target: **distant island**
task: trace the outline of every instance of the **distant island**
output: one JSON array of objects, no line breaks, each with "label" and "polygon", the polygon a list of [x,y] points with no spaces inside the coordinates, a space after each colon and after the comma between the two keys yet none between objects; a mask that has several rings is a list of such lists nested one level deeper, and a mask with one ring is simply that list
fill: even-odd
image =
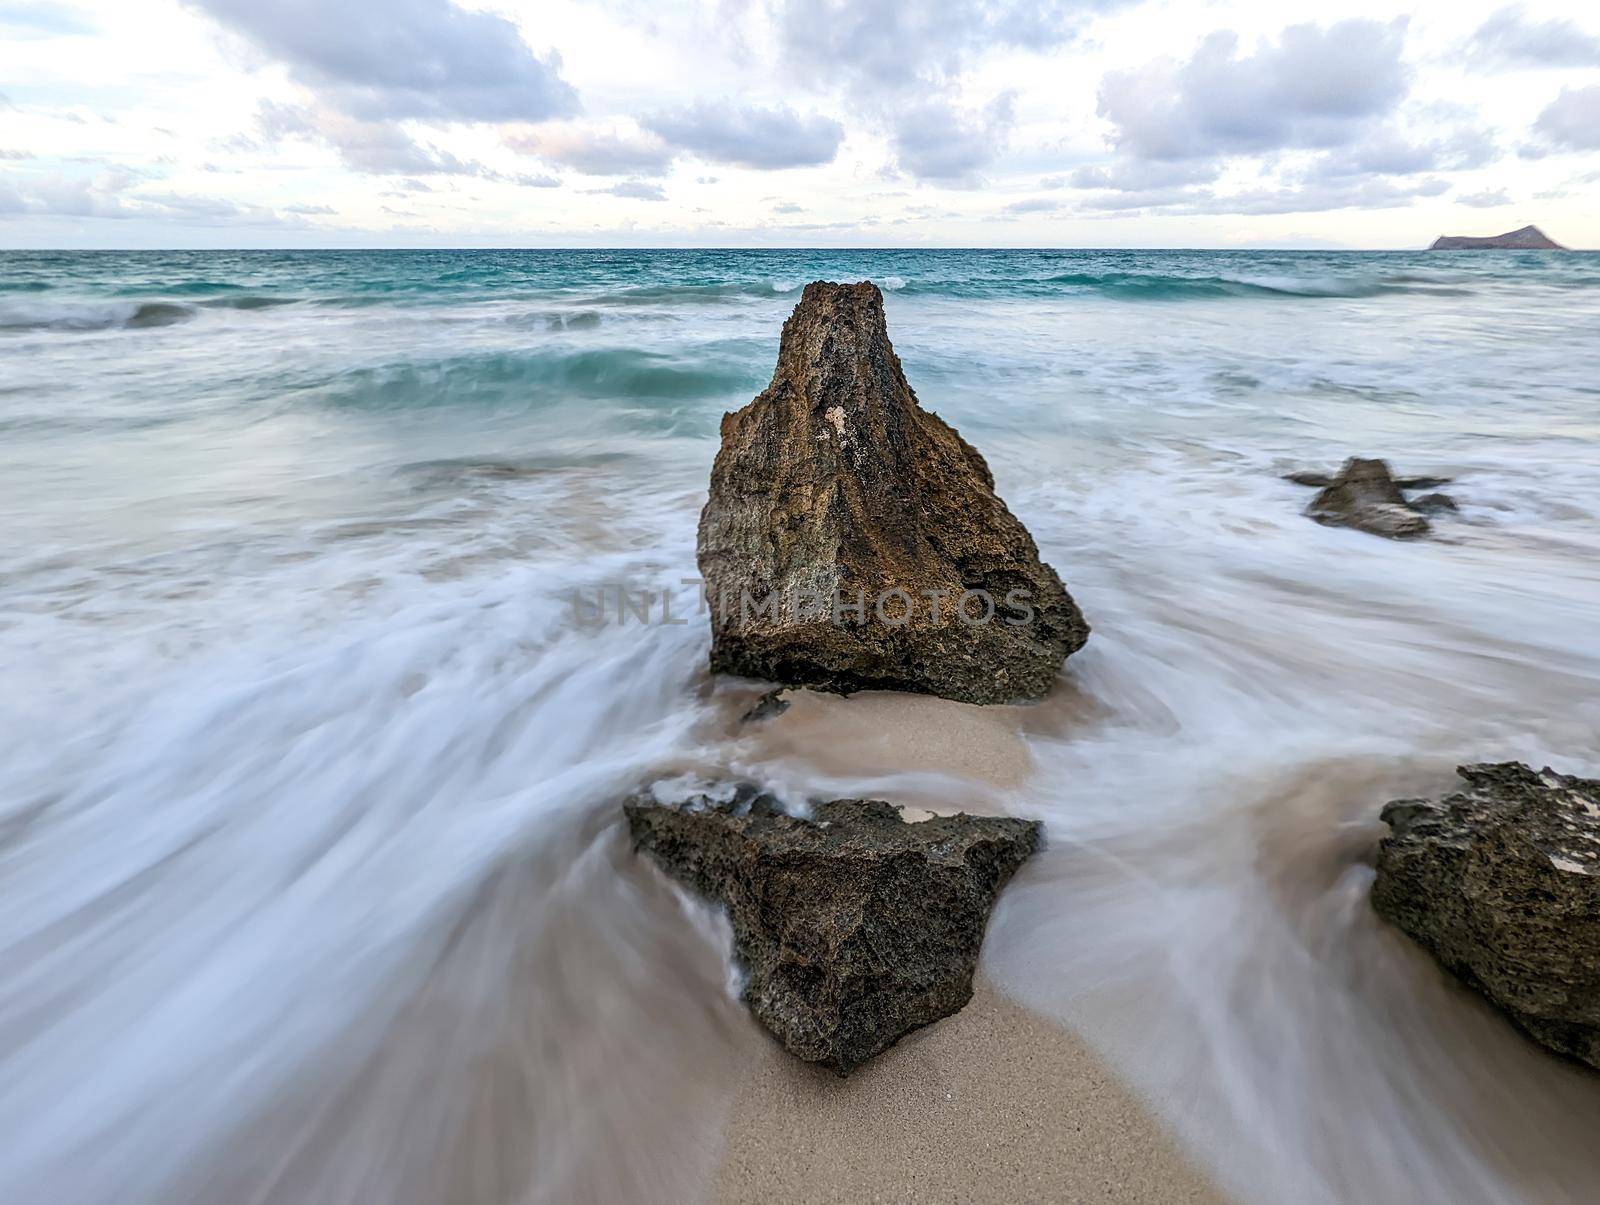
[{"label": "distant island", "polygon": [[1441,236],[1431,245],[1430,250],[1496,249],[1543,250],[1566,250],[1563,246],[1553,241],[1535,226],[1529,225],[1517,230],[1495,236],[1481,237],[1455,236]]}]

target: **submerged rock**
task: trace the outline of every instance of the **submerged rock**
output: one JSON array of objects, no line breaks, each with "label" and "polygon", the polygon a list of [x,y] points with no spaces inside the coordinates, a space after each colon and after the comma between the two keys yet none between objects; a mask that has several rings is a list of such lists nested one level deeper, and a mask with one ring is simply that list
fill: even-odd
[{"label": "submerged rock", "polygon": [[1431,492],[1410,500],[1409,506],[1425,515],[1457,512],[1460,508],[1453,498],[1443,493]]},{"label": "submerged rock", "polygon": [[672,805],[642,795],[625,806],[635,847],[648,852],[670,875],[728,907],[737,958],[746,975],[744,998],[758,1019],[801,1059],[826,1065],[842,1076],[907,1033],[956,1012],[968,1002],[988,914],[1001,887],[1038,845],[1040,825],[1029,820],[954,815],[908,823],[885,801],[853,799],[816,803],[808,820],[786,814],[771,797],[746,786],[720,801],[704,794]]},{"label": "submerged rock", "polygon": [[1407,502],[1384,460],[1351,458],[1316,496],[1305,513],[1323,525],[1351,527],[1387,538],[1409,538],[1427,534],[1431,530],[1427,518]]},{"label": "submerged rock", "polygon": [[1439,800],[1400,800],[1386,805],[1381,816],[1393,831],[1381,843],[1372,897],[1376,910],[1432,953],[1442,964],[1506,1012],[1519,1027],[1545,1046],[1600,1068],[1600,781],[1534,770],[1519,762],[1459,767],[1468,789]]},{"label": "submerged rock", "polygon": [[936,415],[920,407],[887,336],[882,296],[874,285],[814,282],[783,327],[776,371],[768,388],[741,410],[726,415],[699,531],[697,556],[711,606],[713,670],[842,693],[863,689],[906,690],[982,704],[1039,698],[1050,689],[1065,658],[1083,645],[1090,629],[1053,569],[1042,562],[1032,537],[995,493],[993,478],[982,456]]},{"label": "submerged rock", "polygon": [[757,700],[741,717],[741,724],[757,723],[784,713],[791,707],[790,700],[784,697],[787,689],[779,687],[765,692]]}]

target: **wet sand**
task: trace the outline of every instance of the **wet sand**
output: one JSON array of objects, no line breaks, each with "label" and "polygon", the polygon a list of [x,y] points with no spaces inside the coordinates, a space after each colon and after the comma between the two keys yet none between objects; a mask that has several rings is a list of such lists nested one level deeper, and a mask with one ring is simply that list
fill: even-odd
[{"label": "wet sand", "polygon": [[1208,1203],[1226,1200],[1179,1150],[1165,1130],[1080,1039],[1003,997],[980,979],[975,997],[962,1012],[909,1036],[846,1079],[799,1062],[773,1042],[760,1053],[734,1101],[712,1199],[724,1205],[764,1202],[1003,1202]]},{"label": "wet sand", "polygon": [[[1063,1028],[1025,1009],[985,982],[981,970],[974,999],[961,1012],[909,1036],[844,1079],[795,1059],[765,1036],[733,1100],[712,1198],[720,1203],[858,1201],[890,1202],[1090,1201],[1114,1203],[1217,1202],[1226,1200],[1178,1149],[1166,1129],[1084,1042]],[[1035,766],[1024,735],[1029,708],[971,706],[923,696],[873,692],[842,698],[802,691],[791,694],[789,710],[753,728],[749,739],[758,760],[779,764],[810,781],[877,779],[890,801],[935,810],[1009,811]]]}]

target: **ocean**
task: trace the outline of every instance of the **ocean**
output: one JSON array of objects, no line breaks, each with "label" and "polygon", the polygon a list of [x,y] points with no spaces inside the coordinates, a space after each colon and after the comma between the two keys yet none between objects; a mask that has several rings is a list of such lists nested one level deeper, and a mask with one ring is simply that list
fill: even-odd
[{"label": "ocean", "polygon": [[[1600,767],[1600,256],[1567,252],[704,251],[0,252],[0,967],[0,1197],[84,1202],[695,1200],[748,1032],[730,989],[722,923],[637,868],[619,827],[619,798],[661,774],[754,775],[781,790],[943,801],[1043,819],[1050,844],[1001,897],[985,948],[985,973],[1015,999],[1085,1035],[1231,1191],[1247,1201],[1586,1201],[1600,1082],[1539,1052],[1373,915],[1366,900],[1383,801],[1448,789],[1457,762],[1513,759],[1593,776]],[[1007,786],[952,779],[889,754],[873,768],[800,747],[776,755],[737,723],[756,686],[708,679],[705,622],[694,619],[694,532],[723,413],[746,403],[771,377],[780,326],[809,279],[873,279],[885,292],[890,333],[917,396],[975,444],[1094,627],[1051,698],[1025,712],[1031,777]],[[1312,523],[1286,471],[1334,468],[1348,455],[1385,456],[1399,473],[1447,475],[1460,508],[1425,542],[1396,543]],[[669,594],[689,623],[587,622],[574,600],[609,587]]]}]

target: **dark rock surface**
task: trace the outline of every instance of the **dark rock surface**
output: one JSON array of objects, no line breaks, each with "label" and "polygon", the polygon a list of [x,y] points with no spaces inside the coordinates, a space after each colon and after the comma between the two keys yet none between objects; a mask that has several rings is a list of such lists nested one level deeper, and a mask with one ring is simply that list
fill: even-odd
[{"label": "dark rock surface", "polygon": [[1350,527],[1389,538],[1410,538],[1427,534],[1431,530],[1427,518],[1407,502],[1384,460],[1352,458],[1347,460],[1338,474],[1330,479],[1307,507],[1306,514],[1324,525]]},{"label": "dark rock surface", "polygon": [[815,804],[809,820],[784,813],[771,797],[744,786],[721,802],[704,795],[666,805],[645,794],[626,804],[634,844],[687,886],[726,905],[732,923],[736,956],[747,976],[743,996],[758,1019],[800,1059],[825,1064],[842,1076],[907,1033],[955,1012],[968,1002],[987,918],[1000,888],[1038,845],[1040,826],[1031,820],[954,815],[907,824],[890,803],[852,798]]},{"label": "dark rock surface", "polygon": [[779,715],[787,711],[791,705],[789,700],[784,697],[785,689],[780,687],[765,692],[741,717],[741,723],[745,724],[759,722]]},{"label": "dark rock surface", "polygon": [[1530,225],[1519,229],[1495,236],[1478,237],[1468,236],[1441,236],[1431,245],[1430,250],[1496,249],[1537,250],[1565,250],[1562,246],[1547,237],[1537,227]]},{"label": "dark rock surface", "polygon": [[1452,497],[1443,493],[1431,492],[1411,499],[1409,505],[1414,509],[1426,515],[1457,512],[1459,507]]},{"label": "dark rock surface", "polygon": [[1381,815],[1392,831],[1381,843],[1371,900],[1379,913],[1429,950],[1442,964],[1501,1008],[1530,1036],[1554,1050],[1600,1068],[1600,781],[1534,770],[1520,763],[1467,765],[1457,769],[1468,789],[1439,800],[1401,800],[1388,804]]},{"label": "dark rock surface", "polygon": [[[1087,640],[1088,626],[1054,570],[1041,561],[1034,540],[997,495],[983,457],[936,415],[920,407],[887,336],[882,296],[874,285],[814,282],[784,325],[775,373],[769,387],[741,410],[726,415],[699,530],[698,559],[711,604],[713,670],[842,693],[863,689],[906,690],[981,704],[1036,699],[1050,689],[1064,660]],[[983,591],[995,608],[984,622],[965,622],[957,612],[964,591]],[[975,621],[988,613],[983,594],[967,596],[965,614]],[[1014,590],[1027,608],[1005,602]],[[865,617],[848,609],[865,599]]]}]

